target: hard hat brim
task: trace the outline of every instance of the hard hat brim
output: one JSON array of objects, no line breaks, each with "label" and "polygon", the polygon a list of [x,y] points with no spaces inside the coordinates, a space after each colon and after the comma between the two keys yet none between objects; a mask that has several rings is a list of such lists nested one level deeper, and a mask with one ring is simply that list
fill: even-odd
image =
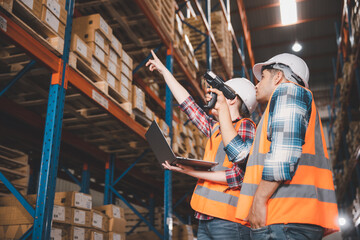
[{"label": "hard hat brim", "polygon": [[261,81],[261,73],[262,73],[261,71],[263,66],[265,66],[275,63],[275,62],[270,61],[266,61],[268,62],[258,63],[253,66],[253,73],[257,80],[260,81]]}]

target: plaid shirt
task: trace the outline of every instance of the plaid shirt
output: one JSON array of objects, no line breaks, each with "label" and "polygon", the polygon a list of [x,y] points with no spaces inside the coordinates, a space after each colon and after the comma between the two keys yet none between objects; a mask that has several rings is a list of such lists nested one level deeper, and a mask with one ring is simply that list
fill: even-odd
[{"label": "plaid shirt", "polygon": [[[241,124],[238,131],[238,135],[226,146],[224,148],[229,160],[234,163],[232,168],[225,171],[227,182],[230,188],[240,188],[242,183],[245,171],[246,161],[254,138],[255,132],[255,128],[254,124],[250,121],[244,120]],[[193,123],[202,133],[208,137],[212,136],[211,135],[211,130],[217,122],[206,114],[195,102],[193,98],[190,95],[180,106],[181,110],[185,112],[189,118]],[[200,220],[209,220],[214,218],[203,214],[196,212],[195,217]]]},{"label": "plaid shirt", "polygon": [[265,159],[262,179],[268,181],[280,181],[291,180],[295,173],[299,159],[302,153],[302,146],[305,141],[305,135],[310,117],[311,111],[312,96],[310,92],[299,86],[292,83],[282,83],[275,90],[270,101],[267,131],[267,138],[271,143],[270,150],[267,154]]}]

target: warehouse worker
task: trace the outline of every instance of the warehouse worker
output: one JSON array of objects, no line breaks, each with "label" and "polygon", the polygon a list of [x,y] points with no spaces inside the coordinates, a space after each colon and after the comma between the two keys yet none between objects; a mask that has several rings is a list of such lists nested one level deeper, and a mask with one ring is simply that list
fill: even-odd
[{"label": "warehouse worker", "polygon": [[309,70],[306,63],[300,58],[292,54],[283,53],[275,56],[266,62],[254,65],[253,72],[259,82],[256,87],[256,98],[259,103],[268,103],[265,111],[258,125],[256,136],[249,157],[239,199],[236,217],[250,222],[252,239],[259,239],[263,240],[272,239],[321,239],[323,236],[339,230],[337,223],[338,212],[330,163],[321,123],[315,104],[312,93],[308,88]]},{"label": "warehouse worker", "polygon": [[[229,80],[225,84],[234,90],[238,95],[235,99],[231,100],[225,98],[222,92],[216,89],[210,89],[209,91],[218,94],[217,102],[212,110],[212,114],[218,118],[219,122],[215,121],[206,114],[194,101],[190,94],[186,91],[161,62],[152,51],[154,59],[148,61],[147,65],[151,71],[157,70],[162,74],[167,84],[181,108],[188,116],[191,121],[195,124],[203,134],[210,138],[206,146],[204,160],[211,161],[215,161],[219,163],[212,172],[206,171],[198,171],[182,165],[171,166],[167,163],[163,164],[164,168],[186,174],[199,179],[196,187],[192,196],[191,204],[192,208],[196,211],[195,216],[199,220],[198,239],[203,240],[211,239],[215,240],[234,239],[250,239],[250,229],[246,226],[247,222],[235,218],[236,205],[239,194],[247,158],[253,139],[255,132],[255,124],[248,118],[251,112],[253,112],[257,105],[255,97],[255,87],[249,80],[242,78],[237,78]],[[207,94],[207,100],[211,100],[211,96]]]}]

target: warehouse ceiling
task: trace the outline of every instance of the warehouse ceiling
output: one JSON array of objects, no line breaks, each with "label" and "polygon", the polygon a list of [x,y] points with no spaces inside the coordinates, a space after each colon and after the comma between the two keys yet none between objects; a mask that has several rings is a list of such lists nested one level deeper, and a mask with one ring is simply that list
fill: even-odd
[{"label": "warehouse ceiling", "polygon": [[[255,63],[265,61],[275,55],[283,52],[293,53],[292,46],[296,40],[302,45],[302,50],[296,54],[306,61],[310,70],[310,88],[314,93],[318,105],[330,104],[331,88],[334,82],[333,58],[336,58],[337,54],[336,34],[335,23],[341,21],[342,5],[342,1],[332,0],[296,0],[297,6],[298,23],[294,25],[284,26],[281,23],[279,0],[230,0],[231,12],[231,21],[236,35],[240,41],[240,37],[244,36],[237,2],[243,2],[248,22],[248,29],[250,33],[252,49],[254,57]],[[239,56],[234,54],[234,70],[239,70],[241,65]],[[246,53],[246,64],[250,69],[250,62],[248,52],[244,41]],[[215,6],[218,1],[213,0],[211,5]]]}]

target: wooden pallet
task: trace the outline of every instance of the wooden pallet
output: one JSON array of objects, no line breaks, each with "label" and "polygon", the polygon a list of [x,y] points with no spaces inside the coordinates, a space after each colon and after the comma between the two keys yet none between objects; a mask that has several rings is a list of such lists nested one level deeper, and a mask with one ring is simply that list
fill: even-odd
[{"label": "wooden pallet", "polygon": [[54,30],[43,22],[20,1],[18,0],[14,0],[13,3],[12,9],[8,8],[6,9],[11,16],[12,20],[18,24],[22,28],[41,43],[47,48],[58,56],[62,55],[63,51],[64,42],[63,38],[58,35]]},{"label": "wooden pallet", "polygon": [[[5,176],[13,185],[17,190],[21,191],[26,192],[28,184],[28,180],[29,176],[30,168],[28,164],[28,155],[25,154],[17,150],[11,149],[0,145],[0,172],[5,175]],[[9,193],[9,190],[4,186],[2,182],[0,182],[0,191],[1,195],[5,195]]]},{"label": "wooden pallet", "polygon": [[69,65],[76,70],[79,74],[104,93],[108,97],[133,118],[132,113],[132,106],[131,102],[127,102],[123,96],[117,91],[108,84],[103,77],[98,75],[84,60],[76,54],[70,51],[69,60]]},{"label": "wooden pallet", "polygon": [[97,73],[94,69],[93,70],[90,63],[90,65],[87,63],[80,57],[75,53],[74,52],[70,52],[69,57],[69,65],[73,68],[84,77],[90,81],[93,82],[101,82],[105,81],[105,76],[102,76]]}]

